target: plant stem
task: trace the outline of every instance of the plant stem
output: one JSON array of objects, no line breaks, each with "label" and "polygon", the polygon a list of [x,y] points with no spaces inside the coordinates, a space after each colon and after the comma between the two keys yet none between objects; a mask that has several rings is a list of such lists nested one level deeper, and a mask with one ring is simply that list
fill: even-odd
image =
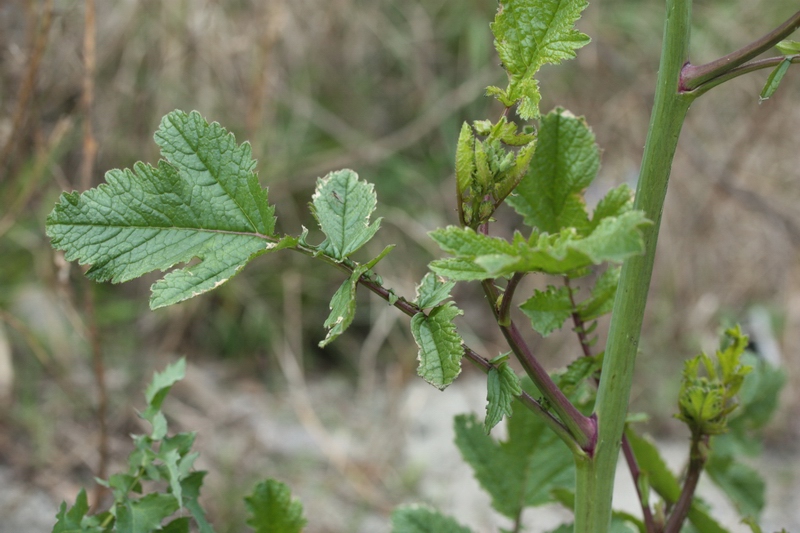
[{"label": "plant stem", "polygon": [[564,284],[568,291],[572,310],[571,314],[574,326],[574,330],[576,333],[580,342],[584,356],[588,357],[592,357],[590,342],[586,334],[585,325],[577,309],[574,297],[573,289],[570,284],[569,277],[564,275]]},{"label": "plant stem", "polygon": [[742,66],[748,61],[768,50],[800,27],[800,10],[778,27],[755,41],[721,58],[703,65],[697,66],[686,64],[683,70],[680,83],[680,90],[686,92],[691,91],[716,78],[729,72],[737,67]]},{"label": "plant stem", "polygon": [[800,63],[800,55],[788,57],[777,56],[749,62],[735,68],[731,69],[725,73],[718,76],[703,84],[696,89],[690,90],[692,95],[699,96],[705,93],[709,90],[727,81],[748,73],[764,69],[777,67],[782,62],[787,59],[792,63],[796,64]]},{"label": "plant stem", "polygon": [[708,440],[708,436],[701,436],[693,435],[692,440],[689,465],[680,496],[671,512],[664,529],[664,533],[679,533],[682,525],[691,507],[692,502],[697,485],[707,459]]},{"label": "plant stem", "polygon": [[503,294],[499,311],[498,312],[497,321],[499,325],[504,326],[510,325],[510,311],[514,293],[519,283],[525,275],[524,273],[517,272],[510,278]]},{"label": "plant stem", "polygon": [[[596,439],[596,429],[594,421],[581,413],[558,387],[544,368],[535,357],[513,321],[509,320],[509,325],[499,325],[509,345],[526,372],[543,396],[550,404],[582,449],[591,453]],[[482,285],[496,318],[499,319],[499,311],[495,303],[498,297],[497,290],[492,280],[483,280]]]},{"label": "plant stem", "polygon": [[653,224],[643,229],[645,253],[627,260],[623,266],[615,301],[595,408],[598,427],[598,439],[593,459],[577,464],[575,519],[575,531],[579,533],[608,531],[611,519],[611,504],[616,465],[625,424],[634,366],[652,272],[658,233],[673,158],[684,117],[695,96],[679,93],[681,70],[687,59],[690,28],[691,0],[667,0],[664,38],[654,104],[638,184],[634,208],[644,211]]}]

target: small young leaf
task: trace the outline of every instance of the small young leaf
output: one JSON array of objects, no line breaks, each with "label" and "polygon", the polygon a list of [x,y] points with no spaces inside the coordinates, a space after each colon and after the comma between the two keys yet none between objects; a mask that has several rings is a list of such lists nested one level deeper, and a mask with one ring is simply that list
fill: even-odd
[{"label": "small young leaf", "polygon": [[173,495],[160,493],[150,493],[137,500],[127,499],[116,504],[116,525],[118,533],[150,533],[161,528],[162,521],[178,510],[180,505]]},{"label": "small young leaf", "polygon": [[392,529],[392,533],[471,533],[471,530],[459,524],[453,519],[440,513],[436,510],[425,506],[417,505],[400,506],[393,511],[391,517]]},{"label": "small young leaf", "polygon": [[255,529],[255,533],[300,533],[307,522],[303,515],[303,508],[300,502],[292,499],[289,487],[283,483],[273,479],[269,479],[255,486],[252,494],[244,499],[249,515],[246,523]]},{"label": "small young leaf", "polygon": [[537,118],[540,96],[537,82],[532,78],[542,65],[549,63],[557,64],[563,60],[575,57],[575,50],[589,43],[589,38],[575,29],[574,25],[588,4],[585,0],[502,0],[494,21],[491,25],[499,57],[508,74],[509,84],[505,91],[492,86],[487,92],[498,96],[501,102],[508,107],[520,102],[517,112],[524,119]]},{"label": "small young leaf", "polygon": [[106,175],[106,183],[81,194],[65,193],[47,218],[47,233],[54,247],[66,251],[67,260],[77,260],[82,264],[92,264],[86,276],[95,281],[125,282],[155,270],[163,271],[199,257],[200,263],[173,271],[153,285],[150,305],[153,309],[177,303],[215,288],[233,276],[254,257],[267,251],[265,239],[273,234],[275,221],[274,210],[268,203],[266,190],[258,184],[249,144],[237,145],[234,137],[217,123],[208,124],[198,112],[173,111],[164,117],[155,137],[165,159],[159,162],[157,168],[137,162],[132,170],[111,170]]},{"label": "small young leaf", "polygon": [[759,100],[761,101],[769,99],[774,94],[789,68],[791,64],[791,60],[787,58],[782,61],[770,74],[760,94]]},{"label": "small young leaf", "polygon": [[457,316],[464,313],[451,302],[432,308],[427,316],[423,313],[416,314],[411,321],[412,333],[419,348],[418,358],[420,362],[418,374],[429,383],[442,390],[452,383],[461,371],[461,361],[464,352],[461,338],[458,334],[452,321]]},{"label": "small young leaf", "polygon": [[330,307],[331,312],[324,323],[324,327],[328,328],[328,332],[325,338],[319,344],[320,347],[324,347],[334,340],[348,328],[355,316],[356,306],[356,292],[358,281],[362,274],[366,271],[366,267],[362,266],[355,269],[349,278],[343,282],[343,283],[333,296],[331,300]]},{"label": "small young leaf", "polygon": [[213,528],[206,518],[205,512],[199,503],[198,499],[205,475],[207,471],[194,471],[181,480],[181,484],[183,499],[183,505],[191,514],[198,526],[200,533],[215,533]]},{"label": "small young leaf", "polygon": [[780,51],[781,54],[788,56],[800,54],[800,41],[784,40],[776,44],[776,48]]},{"label": "small young leaf", "polygon": [[546,291],[534,290],[534,295],[519,307],[531,321],[533,329],[545,338],[553,331],[562,327],[564,322],[571,316],[573,309],[569,288],[565,287],[558,288],[549,285]]},{"label": "small young leaf", "polygon": [[379,228],[382,219],[378,219],[370,225],[369,219],[376,206],[377,200],[373,185],[360,180],[354,171],[346,169],[333,172],[318,180],[316,190],[312,198],[312,212],[327,238],[318,246],[322,252],[340,261],[352,254],[372,238]]},{"label": "small young leaf", "polygon": [[424,277],[416,289],[416,296],[415,303],[422,309],[434,307],[450,297],[450,292],[457,282],[453,281],[446,281],[438,277],[436,274],[429,272]]},{"label": "small young leaf", "polygon": [[526,224],[553,235],[565,227],[576,227],[580,231],[585,230],[589,224],[582,193],[594,179],[599,168],[600,154],[594,135],[585,120],[561,108],[557,108],[542,119],[538,137],[538,144],[527,173],[507,201],[524,219]]},{"label": "small young leaf", "polygon": [[521,396],[522,391],[520,381],[513,369],[508,365],[507,361],[502,361],[497,366],[490,369],[487,379],[487,398],[486,415],[484,423],[485,430],[488,435],[492,428],[500,422],[504,416],[510,417],[512,413],[512,403],[515,397]]},{"label": "small young leaf", "polygon": [[475,171],[474,152],[474,136],[471,128],[466,121],[462,126],[457,144],[455,168],[456,176],[457,190],[459,198],[472,187],[473,175]]}]

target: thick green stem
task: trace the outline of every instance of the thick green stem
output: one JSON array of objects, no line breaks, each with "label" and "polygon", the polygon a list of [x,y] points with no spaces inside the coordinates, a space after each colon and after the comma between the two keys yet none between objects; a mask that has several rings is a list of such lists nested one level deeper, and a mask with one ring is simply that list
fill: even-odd
[{"label": "thick green stem", "polygon": [[691,0],[667,0],[665,30],[654,104],[636,193],[635,208],[643,211],[653,224],[644,229],[645,254],[626,261],[623,267],[614,306],[595,409],[598,427],[598,439],[593,458],[578,463],[576,485],[575,532],[606,532],[610,526],[612,496],[616,465],[625,423],[635,361],[656,249],[656,244],[672,161],[685,115],[695,96],[679,93],[681,69],[687,60],[690,28]]}]

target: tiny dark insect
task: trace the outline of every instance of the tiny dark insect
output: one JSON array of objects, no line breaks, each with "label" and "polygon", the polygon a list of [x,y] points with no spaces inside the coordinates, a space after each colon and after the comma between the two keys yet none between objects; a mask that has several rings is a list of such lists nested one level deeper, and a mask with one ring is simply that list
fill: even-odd
[{"label": "tiny dark insect", "polygon": [[333,193],[331,193],[336,200],[342,203],[343,203],[343,201],[339,195],[334,191],[331,192]]}]

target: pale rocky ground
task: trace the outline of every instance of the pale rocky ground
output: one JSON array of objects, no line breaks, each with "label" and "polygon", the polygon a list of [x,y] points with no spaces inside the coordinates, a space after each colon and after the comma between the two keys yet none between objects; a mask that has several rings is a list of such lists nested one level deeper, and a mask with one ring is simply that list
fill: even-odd
[{"label": "pale rocky ground", "polygon": [[[384,391],[376,401],[357,403],[350,385],[332,380],[310,384],[307,390],[311,409],[294,411],[287,390],[268,392],[256,381],[219,379],[219,366],[190,364],[187,380],[176,387],[165,407],[175,430],[198,430],[198,447],[202,454],[199,466],[210,471],[204,494],[222,503],[209,504],[216,516],[241,514],[238,493],[234,499],[230,493],[249,490],[257,479],[270,476],[286,481],[304,504],[310,532],[389,533],[388,513],[392,506],[406,502],[423,502],[437,507],[479,533],[496,531],[509,523],[490,509],[488,496],[482,492],[453,443],[452,416],[471,410],[481,413],[486,386],[474,375],[466,375],[443,393],[416,379],[391,394]],[[75,484],[43,486],[41,482],[29,484],[5,465],[0,470],[0,533],[47,533],[51,530],[59,498],[74,498]],[[756,464],[769,480],[766,510],[762,520],[766,533],[785,527],[788,531],[800,531],[800,455],[782,455],[772,451]],[[529,510],[525,515],[526,532],[544,532],[571,518],[569,511],[553,506]],[[701,492],[716,510],[715,516],[734,532],[750,531],[738,523],[737,515],[724,497],[706,482],[701,484]],[[615,506],[638,515],[634,490],[627,470],[621,465],[615,495]],[[678,471],[685,455],[686,442],[676,440],[658,442],[669,464]],[[124,458],[128,448],[123,444],[118,458]]]}]

